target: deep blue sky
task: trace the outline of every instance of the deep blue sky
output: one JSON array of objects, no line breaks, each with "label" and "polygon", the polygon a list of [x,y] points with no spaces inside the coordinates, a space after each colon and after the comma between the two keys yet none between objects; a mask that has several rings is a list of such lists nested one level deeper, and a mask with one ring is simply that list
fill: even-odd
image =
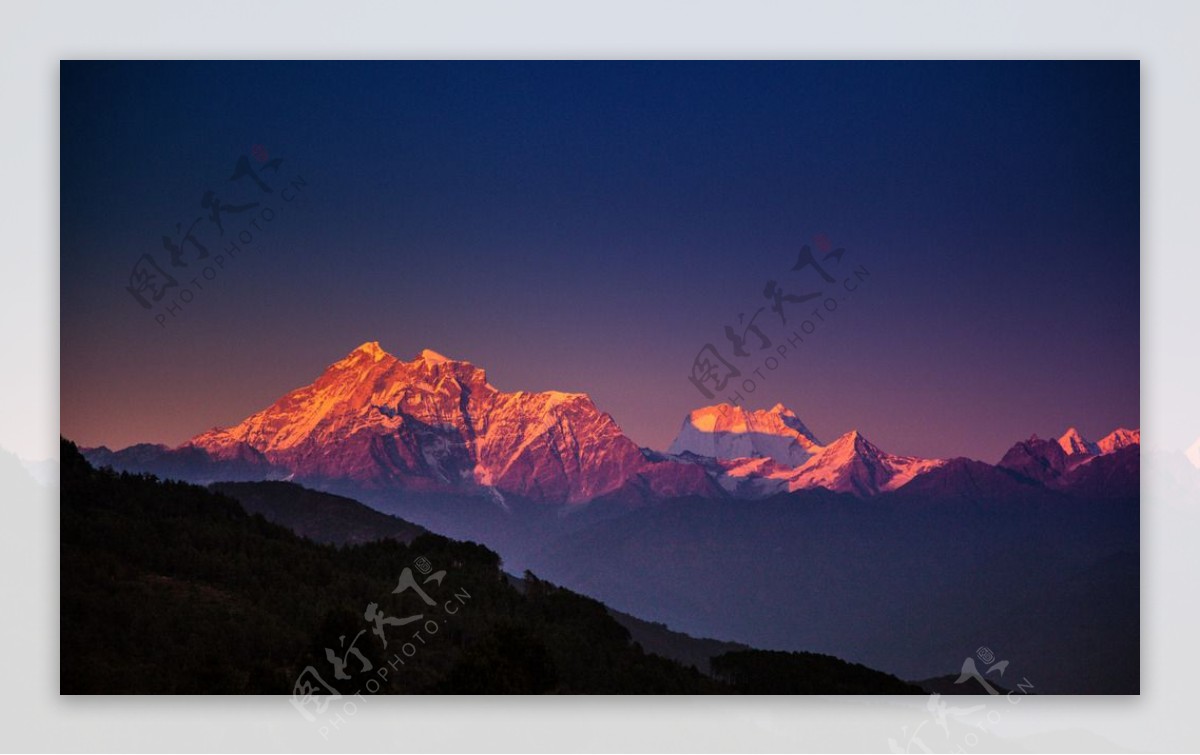
[{"label": "deep blue sky", "polygon": [[[359,343],[373,339],[404,359],[427,347],[483,366],[500,389],[586,391],[641,444],[665,448],[689,409],[708,403],[686,379],[698,349],[710,341],[729,354],[722,328],[761,306],[768,278],[801,294],[800,273],[788,271],[803,244],[824,233],[872,277],[747,400],[750,407],[788,404],[824,441],[855,427],[890,452],[997,459],[1015,440],[1076,425],[1088,436],[1138,424],[1139,200],[1139,70],[1137,62],[965,63],[151,63],[69,62],[61,70],[62,430],[85,445],[180,441],[211,426],[236,421],[312,378]],[[161,237],[205,214],[200,197],[211,188],[226,204],[262,200],[279,211],[266,231],[162,329],[125,289],[135,260],[147,253],[171,273]],[[227,181],[240,155],[283,159],[269,199],[247,181]],[[282,204],[277,185],[299,174],[308,183],[293,203]],[[197,228],[213,253],[225,244],[205,219]],[[229,240],[251,211],[223,217]]]}]

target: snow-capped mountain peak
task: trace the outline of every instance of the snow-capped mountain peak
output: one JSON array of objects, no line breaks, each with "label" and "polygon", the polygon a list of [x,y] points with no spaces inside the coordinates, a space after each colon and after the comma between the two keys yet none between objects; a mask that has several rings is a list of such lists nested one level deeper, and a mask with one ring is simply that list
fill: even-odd
[{"label": "snow-capped mountain peak", "polygon": [[340,369],[357,369],[386,360],[395,361],[395,358],[382,349],[378,341],[370,341],[362,344],[350,352],[340,360],[330,365],[329,370]]},{"label": "snow-capped mountain peak", "polygon": [[1098,452],[1104,454],[1108,454],[1129,446],[1136,445],[1140,445],[1140,429],[1131,430],[1124,428],[1118,428],[1097,443]]},{"label": "snow-capped mountain peak", "polygon": [[997,466],[1053,489],[1089,490],[1097,494],[1110,495],[1123,495],[1128,493],[1131,479],[1133,491],[1137,486],[1138,445],[1140,447],[1140,430],[1118,429],[1096,443],[1089,442],[1073,428],[1057,440],[1040,441],[1036,437],[1016,444],[1007,451]]},{"label": "snow-capped mountain peak", "polygon": [[826,447],[826,452],[835,455],[842,455],[846,456],[857,455],[876,459],[888,456],[881,449],[872,443],[857,429],[853,429],[842,436]]},{"label": "snow-capped mountain peak", "polygon": [[1090,456],[1099,453],[1098,445],[1088,440],[1074,427],[1070,427],[1058,440],[1058,443],[1068,457],[1077,456]]},{"label": "snow-capped mountain peak", "polygon": [[694,409],[685,419],[675,440],[669,448],[671,454],[689,453],[703,457],[719,459],[754,458],[767,457],[790,467],[804,463],[821,447],[815,436],[792,411],[779,404],[767,410],[749,410],[728,403]]},{"label": "snow-capped mountain peak", "polygon": [[378,341],[370,341],[362,344],[351,353],[360,353],[368,355],[376,359],[380,359],[389,355],[383,350]]},{"label": "snow-capped mountain peak", "polygon": [[780,421],[786,426],[794,430],[801,436],[816,445],[821,445],[815,436],[804,424],[791,409],[787,408],[782,403],[778,403],[768,411],[769,414],[778,416]]},{"label": "snow-capped mountain peak", "polygon": [[[1088,441],[1075,427],[1070,427],[1056,442],[1066,456],[1068,466],[1073,466],[1086,461],[1092,457],[1110,454],[1129,446],[1140,445],[1140,430],[1133,430],[1118,428],[1097,442]],[[1036,435],[1029,440],[1030,445],[1039,442]]]},{"label": "snow-capped mountain peak", "polygon": [[367,342],[333,364],[308,385],[289,392],[273,404],[237,424],[198,435],[187,444],[219,459],[251,456],[315,485],[349,483],[365,489],[406,489],[435,492],[468,492],[486,489],[547,502],[582,502],[622,488],[633,480],[649,489],[662,484],[683,494],[713,489],[702,469],[676,460],[651,462],[606,413],[600,411],[587,394],[552,391],[506,393],[489,384],[482,368],[426,349],[409,363],[384,352],[377,342]]},{"label": "snow-capped mountain peak", "polygon": [[868,440],[857,430],[852,430],[823,448],[812,459],[796,470],[787,479],[787,489],[794,490],[817,487],[864,496],[897,489],[921,474],[944,464],[944,460],[892,455],[883,451]]},{"label": "snow-capped mountain peak", "polygon": [[[197,435],[179,448],[136,446],[118,452],[96,449],[99,458],[142,471],[155,464],[175,477],[183,470],[199,480],[232,479],[213,475],[285,477],[328,489],[343,487],[387,497],[397,489],[420,492],[489,495],[502,502],[507,495],[547,503],[581,503],[603,497],[642,501],[665,497],[732,494],[743,498],[819,488],[865,497],[898,489],[917,477],[946,465],[946,461],[889,454],[854,429],[823,446],[792,410],[781,404],[757,411],[723,403],[690,411],[667,455],[638,447],[586,393],[502,391],[491,385],[481,367],[425,349],[407,363],[384,351],[378,342],[369,340],[326,368],[312,383],[288,392],[271,405],[236,424]],[[1110,471],[1136,463],[1140,431],[1119,429],[1093,444],[1073,427],[1057,440],[1039,441],[1036,436],[1013,447],[997,466],[1024,477],[1060,487],[1077,478],[1105,484]]]},{"label": "snow-capped mountain peak", "polygon": [[670,450],[674,454],[686,453],[708,459],[706,463],[724,489],[739,495],[765,495],[819,487],[865,497],[898,488],[920,474],[943,464],[943,460],[896,456],[882,451],[857,430],[852,430],[826,445],[820,445],[814,436],[790,410],[778,403],[769,410],[751,411],[725,405],[701,408],[690,413]]}]

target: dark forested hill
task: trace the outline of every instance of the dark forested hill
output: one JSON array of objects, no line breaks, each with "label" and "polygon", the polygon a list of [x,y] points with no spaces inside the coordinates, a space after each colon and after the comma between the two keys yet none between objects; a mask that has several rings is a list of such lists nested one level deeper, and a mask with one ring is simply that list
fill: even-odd
[{"label": "dark forested hill", "polygon": [[872,688],[879,694],[922,694],[924,690],[891,676],[858,664],[850,664],[828,655],[800,652],[742,650],[728,652],[713,658],[711,662],[713,674],[719,679],[730,684],[740,692],[759,694],[856,694],[864,688]]},{"label": "dark forested hill", "polygon": [[[71,442],[62,447],[61,560],[61,692],[66,693],[291,693],[298,689],[323,695],[365,693],[703,693],[756,692],[754,678],[741,673],[727,683],[643,650],[602,604],[526,574],[520,591],[506,578],[497,555],[484,547],[423,533],[407,544],[391,539],[339,547],[310,541],[243,509],[232,497],[191,485],[90,467]],[[818,676],[794,688],[828,693],[892,691],[894,679],[829,658]]]}]

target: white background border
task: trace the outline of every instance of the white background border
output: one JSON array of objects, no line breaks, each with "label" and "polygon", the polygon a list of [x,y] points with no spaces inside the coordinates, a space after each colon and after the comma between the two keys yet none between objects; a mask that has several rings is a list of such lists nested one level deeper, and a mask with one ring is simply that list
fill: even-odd
[{"label": "white background border", "polygon": [[[0,11],[0,206],[5,220],[0,255],[0,325],[4,386],[0,394],[0,446],[34,460],[56,453],[58,426],[58,60],[86,58],[1118,58],[1142,60],[1142,159],[1143,694],[1135,698],[1028,698],[1007,710],[996,732],[1012,750],[1200,750],[1191,685],[1200,678],[1197,530],[1200,494],[1152,463],[1152,458],[1173,459],[1200,436],[1198,346],[1197,167],[1200,5],[1178,2],[834,3],[460,2],[436,5],[389,2],[203,2],[6,3]],[[49,495],[38,501],[4,500],[0,540],[5,615],[0,634],[7,669],[0,746],[24,750],[325,750],[666,751],[881,750],[926,717],[923,701],[876,698],[398,698],[369,700],[326,742],[281,698],[59,698],[57,500]]]}]

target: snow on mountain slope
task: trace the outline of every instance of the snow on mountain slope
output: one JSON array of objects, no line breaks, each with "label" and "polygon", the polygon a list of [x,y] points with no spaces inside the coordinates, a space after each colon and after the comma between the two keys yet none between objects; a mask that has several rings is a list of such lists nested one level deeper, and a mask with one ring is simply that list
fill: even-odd
[{"label": "snow on mountain slope", "polygon": [[[327,367],[311,384],[296,389],[235,425],[202,433],[176,449],[142,444],[115,452],[102,448],[86,450],[92,462],[192,481],[290,479],[328,489],[353,489],[386,496],[392,491],[487,494],[502,504],[509,495],[536,502],[577,504],[598,499],[628,504],[686,496],[755,498],[819,487],[863,497],[894,491],[947,462],[885,453],[855,430],[824,446],[792,411],[781,405],[755,412],[726,404],[691,411],[667,454],[640,448],[585,393],[501,391],[490,384],[483,369],[427,349],[406,363],[369,341]],[[1082,484],[1113,489],[1136,468],[1136,450],[1114,460],[1107,458],[1140,442],[1140,431],[1120,429],[1093,444],[1073,428],[1057,440],[1030,439],[1011,448],[997,467],[1053,488]]]},{"label": "snow on mountain slope", "polygon": [[1006,453],[997,466],[1014,472],[1027,479],[1036,481],[1052,489],[1082,491],[1094,496],[1136,491],[1139,477],[1138,452],[1140,445],[1140,430],[1117,429],[1097,443],[1089,443],[1072,428],[1057,441],[1041,440],[1036,435],[1015,445]]},{"label": "snow on mountain slope", "polygon": [[723,404],[695,410],[689,414],[669,452],[707,458],[704,464],[724,490],[739,496],[761,496],[812,488],[823,488],[865,497],[896,489],[923,473],[944,464],[944,460],[899,456],[885,453],[856,431],[851,431],[828,445],[822,446],[794,413],[778,404],[770,410],[750,411]]},{"label": "snow on mountain slope", "polygon": [[787,481],[787,486],[790,491],[819,487],[864,497],[897,489],[921,474],[943,465],[945,460],[892,455],[884,452],[855,430],[842,436],[824,448],[812,459],[794,471]]},{"label": "snow on mountain slope", "polygon": [[1140,430],[1131,430],[1123,428],[1118,428],[1099,441],[1094,443],[1087,440],[1072,426],[1057,442],[1071,461],[1076,462],[1089,457],[1108,454],[1133,445],[1140,445]]},{"label": "snow on mountain slope", "polygon": [[484,369],[426,350],[408,363],[385,352],[376,342],[368,342],[328,367],[313,383],[293,391],[234,426],[202,433],[186,444],[219,457],[248,448],[302,480],[349,481],[371,489],[396,488],[435,492],[489,488],[539,501],[577,503],[617,489],[633,477],[683,488],[684,493],[707,482],[700,473],[658,469],[682,462],[649,460],[606,413],[601,412],[586,394],[551,391],[503,393],[488,383]]},{"label": "snow on mountain slope", "polygon": [[1140,445],[1140,429],[1131,430],[1123,428],[1118,428],[1097,443],[1098,453],[1103,454],[1112,453],[1123,448],[1134,445]]},{"label": "snow on mountain slope", "polygon": [[778,403],[769,410],[747,410],[726,403],[697,409],[689,413],[668,452],[674,454],[690,453],[700,456],[718,459],[769,458],[787,466],[799,466],[812,457],[821,447],[816,438],[791,410]]},{"label": "snow on mountain slope", "polygon": [[1067,485],[1074,470],[1100,457],[1110,455],[1122,449],[1140,444],[1140,430],[1117,429],[1098,442],[1090,442],[1076,428],[1070,427],[1056,442],[1041,440],[1034,436],[1027,441],[1015,445],[1003,458],[999,465],[1046,484],[1055,485]]},{"label": "snow on mountain slope", "polygon": [[725,459],[694,457],[689,453],[684,456],[701,465],[721,488],[735,497],[742,498],[758,498],[788,492],[787,481],[795,469],[779,463],[768,457]]},{"label": "snow on mountain slope", "polygon": [[1081,456],[1089,456],[1096,455],[1099,451],[1098,445],[1085,439],[1079,431],[1075,428],[1071,426],[1058,440],[1059,445],[1068,457]]}]

